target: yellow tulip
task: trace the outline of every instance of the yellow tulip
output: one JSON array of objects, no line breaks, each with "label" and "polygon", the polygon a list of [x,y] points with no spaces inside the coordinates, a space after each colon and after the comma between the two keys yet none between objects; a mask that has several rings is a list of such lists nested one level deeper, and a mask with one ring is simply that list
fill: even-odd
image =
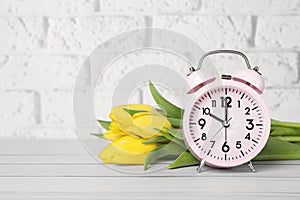
[{"label": "yellow tulip", "polygon": [[110,130],[109,130],[105,132],[103,136],[104,138],[108,140],[113,140],[111,141],[121,138],[123,136],[125,136],[119,133],[114,132]]},{"label": "yellow tulip", "polygon": [[144,162],[146,155],[156,147],[156,144],[141,144],[146,140],[141,138],[136,138],[129,136],[124,136],[120,138],[113,141],[103,149],[99,156],[104,163],[117,164],[144,164]]},{"label": "yellow tulip", "polygon": [[[154,136],[160,135],[156,129],[162,130],[165,127],[171,128],[171,124],[164,115],[159,113],[152,107],[147,105],[139,104],[128,104],[130,105],[125,105],[114,107],[111,112],[110,117],[112,119],[112,123],[110,125],[109,129],[115,133],[122,135],[126,134],[135,137],[146,138],[150,138]],[[132,115],[127,112],[126,110],[140,111]]]}]

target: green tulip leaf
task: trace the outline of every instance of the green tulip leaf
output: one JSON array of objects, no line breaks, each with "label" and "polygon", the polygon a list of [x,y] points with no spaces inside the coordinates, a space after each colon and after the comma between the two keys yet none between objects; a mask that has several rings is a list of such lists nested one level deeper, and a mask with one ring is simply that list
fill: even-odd
[{"label": "green tulip leaf", "polygon": [[169,142],[169,140],[162,136],[157,136],[159,137],[155,137],[150,139],[143,142],[141,143],[145,144],[160,143]]},{"label": "green tulip leaf", "polygon": [[167,118],[171,124],[173,126],[171,127],[177,128],[181,128],[182,126],[182,119],[173,118],[167,117]]},{"label": "green tulip leaf", "polygon": [[298,145],[272,137],[270,137],[266,145],[260,153],[256,156],[254,160],[296,160],[300,159],[300,145]]},{"label": "green tulip leaf", "polygon": [[103,137],[104,139],[104,134],[100,133],[92,133],[91,135],[95,136],[102,139]]},{"label": "green tulip leaf", "polygon": [[168,133],[167,133],[162,130],[155,128],[153,129],[159,132],[159,133],[163,135],[163,137],[164,137],[170,141],[177,143],[179,145],[180,145],[185,148],[185,145],[183,141],[176,138]]},{"label": "green tulip leaf", "polygon": [[300,130],[300,123],[292,122],[285,122],[272,119],[271,120],[271,127],[280,127],[295,128],[299,128]]},{"label": "green tulip leaf", "polygon": [[175,143],[171,143],[173,142],[169,143],[164,145],[162,145],[156,148],[147,154],[147,155],[144,162],[144,170],[147,170],[149,165],[164,157],[171,156],[176,156],[180,155],[184,150],[185,152],[185,148]]},{"label": "green tulip leaf", "polygon": [[102,120],[97,120],[98,122],[104,129],[109,130],[109,125],[110,127],[111,122]]},{"label": "green tulip leaf", "polygon": [[185,167],[197,165],[199,164],[199,160],[194,157],[189,151],[184,151],[175,161],[168,166],[169,169],[173,169],[183,167]]},{"label": "green tulip leaf", "polygon": [[277,127],[269,134],[272,136],[300,136],[300,129],[291,128],[281,127]]},{"label": "green tulip leaf", "polygon": [[295,143],[299,143],[300,141],[300,136],[274,136],[276,137],[272,137],[274,138],[289,142]]},{"label": "green tulip leaf", "polygon": [[130,114],[132,116],[138,113],[145,112],[150,112],[146,110],[135,110],[131,109],[123,108],[123,110]]},{"label": "green tulip leaf", "polygon": [[179,129],[164,128],[171,134],[171,135],[178,139],[183,140],[183,134],[181,130]]},{"label": "green tulip leaf", "polygon": [[183,115],[184,111],[184,110],[178,107],[167,100],[160,94],[151,81],[149,81],[149,87],[153,98],[158,105],[162,110],[162,111],[166,113],[167,115],[168,116],[176,118],[180,118],[181,119]]}]

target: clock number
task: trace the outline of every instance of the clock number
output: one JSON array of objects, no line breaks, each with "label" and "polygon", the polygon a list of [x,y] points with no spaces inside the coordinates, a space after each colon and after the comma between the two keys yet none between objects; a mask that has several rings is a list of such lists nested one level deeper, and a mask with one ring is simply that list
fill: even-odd
[{"label": "clock number", "polygon": [[236,147],[237,149],[241,149],[242,146],[241,141],[237,141],[236,143]]},{"label": "clock number", "polygon": [[216,100],[212,100],[212,107],[216,107]]},{"label": "clock number", "polygon": [[226,103],[227,105],[228,108],[233,106],[231,106],[232,100],[232,98],[227,96],[228,97],[222,97],[224,96],[220,97],[221,99],[221,106],[224,107],[225,107]]},{"label": "clock number", "polygon": [[238,108],[240,108],[241,104],[240,100],[238,100]]},{"label": "clock number", "polygon": [[249,132],[245,137],[245,139],[250,140],[251,139],[250,134]]},{"label": "clock number", "polygon": [[209,115],[210,113],[210,109],[208,108],[202,108],[203,114],[204,115]]},{"label": "clock number", "polygon": [[245,110],[245,112],[246,110],[245,115],[250,115],[250,108],[248,107],[246,107]]},{"label": "clock number", "polygon": [[212,143],[211,147],[212,149],[216,141],[212,140],[209,141]]},{"label": "clock number", "polygon": [[201,129],[203,129],[206,123],[206,120],[202,118],[200,119],[199,119],[198,123]]},{"label": "clock number", "polygon": [[246,127],[247,130],[253,130],[254,126],[253,121],[255,120],[253,119],[246,119],[246,120],[248,123]]},{"label": "clock number", "polygon": [[229,152],[230,148],[228,144],[226,143],[228,142],[224,142],[223,146],[222,147],[222,151],[225,153]]},{"label": "clock number", "polygon": [[201,139],[203,140],[203,141],[207,139],[206,133],[202,133]]}]

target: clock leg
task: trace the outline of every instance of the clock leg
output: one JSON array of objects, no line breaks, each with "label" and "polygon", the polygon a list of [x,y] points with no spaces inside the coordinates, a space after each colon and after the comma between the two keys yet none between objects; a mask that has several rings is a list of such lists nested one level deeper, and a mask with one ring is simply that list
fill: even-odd
[{"label": "clock leg", "polygon": [[247,162],[247,164],[253,174],[254,172],[255,174],[256,170],[253,165],[251,161]]},{"label": "clock leg", "polygon": [[197,169],[197,172],[200,173],[205,165],[205,160],[202,160],[199,165]]}]

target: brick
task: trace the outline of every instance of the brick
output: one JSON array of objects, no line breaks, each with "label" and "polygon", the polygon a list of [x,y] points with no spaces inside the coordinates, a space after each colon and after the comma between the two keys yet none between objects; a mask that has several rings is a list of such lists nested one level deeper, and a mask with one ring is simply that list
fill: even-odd
[{"label": "brick", "polygon": [[1,26],[0,33],[0,50],[32,50],[39,49],[43,47],[45,43],[45,38],[44,23],[42,17],[0,17],[0,28]]},{"label": "brick", "polygon": [[279,120],[299,122],[300,120],[299,112],[300,108],[299,102],[300,96],[300,88],[288,88],[286,89],[267,89],[263,95],[265,101],[268,106],[270,113],[271,118]]},{"label": "brick", "polygon": [[257,23],[257,33],[255,39],[255,43],[257,47],[270,48],[276,48],[280,47],[285,48],[299,48],[300,40],[299,34],[300,28],[300,16],[268,16],[266,17],[259,17]]},{"label": "brick", "polygon": [[[82,65],[83,65],[84,57],[80,56],[46,55],[39,55],[9,55],[0,56],[0,66],[1,70],[0,77],[0,87],[7,89],[32,89],[36,90],[59,89],[73,89],[77,76]],[[88,81],[88,72],[85,72],[87,77],[87,83]]]},{"label": "brick", "polygon": [[236,0],[202,0],[202,11],[206,12],[210,12],[239,13],[265,13],[263,14],[269,13],[280,12],[278,13],[285,12],[290,12],[299,11],[300,7],[300,1],[298,0],[289,0],[288,2],[285,0],[242,0],[244,1]]},{"label": "brick", "polygon": [[[105,88],[110,87],[114,87],[125,76],[131,73],[137,73],[133,70],[137,70],[141,67],[149,66],[149,68],[152,67],[163,66],[173,70],[179,74],[184,76],[188,73],[189,63],[184,60],[180,57],[171,53],[165,51],[159,50],[151,50],[143,49],[145,50],[140,50],[136,52],[130,53],[124,54],[126,55],[120,57],[108,66],[103,75],[103,79],[101,84],[105,85]],[[137,77],[143,77],[143,72],[140,74],[136,74]],[[161,74],[158,71],[157,74]]]},{"label": "brick", "polygon": [[100,0],[101,4],[100,3],[101,11],[114,12],[185,12],[197,10],[199,7],[200,1],[198,0]]},{"label": "brick", "polygon": [[145,22],[144,17],[134,17],[104,16],[95,16],[91,17],[82,17],[60,18],[50,18],[49,21],[48,44],[50,49],[55,50],[80,50],[89,53],[97,47],[101,43],[106,40],[111,38],[116,35],[122,33],[122,32],[140,28],[145,27],[146,23]]},{"label": "brick", "polygon": [[67,128],[61,127],[63,128],[44,127],[38,127],[36,128],[25,128],[17,130],[13,135],[10,135],[10,138],[19,139],[78,139],[78,137],[74,129],[72,128]]},{"label": "brick", "polygon": [[39,101],[39,96],[37,93],[29,91],[1,91],[0,94],[0,122],[2,128],[7,126],[9,127],[13,126],[14,128],[26,125],[32,125],[38,123],[40,119],[39,112],[40,108]]},{"label": "brick", "polygon": [[98,4],[97,0],[43,0],[11,0],[7,1],[0,1],[0,12],[19,13],[17,12],[26,13],[49,13],[70,12],[92,12],[96,10],[98,6]]},{"label": "brick", "polygon": [[224,48],[242,48],[249,47],[251,40],[251,35],[252,29],[251,18],[246,16],[202,16],[190,15],[188,16],[160,16],[154,17],[154,27],[156,27],[176,31],[187,36],[194,40],[205,50],[209,49]]},{"label": "brick", "polygon": [[[296,84],[298,80],[298,58],[297,53],[291,52],[244,52],[248,58],[252,67],[258,66],[259,67],[265,81],[266,86],[271,87],[283,86]],[[221,55],[220,54],[209,57],[215,62],[215,68],[210,68],[204,62],[203,69],[216,71],[220,73],[225,73],[233,74],[238,71],[242,69],[247,69],[244,60],[240,57],[236,55],[231,55],[227,54]],[[276,71],[277,76],[272,75]]]},{"label": "brick", "polygon": [[70,91],[46,91],[41,93],[42,118],[42,123],[47,126],[51,125],[64,126],[74,126],[73,105],[73,93]]}]

